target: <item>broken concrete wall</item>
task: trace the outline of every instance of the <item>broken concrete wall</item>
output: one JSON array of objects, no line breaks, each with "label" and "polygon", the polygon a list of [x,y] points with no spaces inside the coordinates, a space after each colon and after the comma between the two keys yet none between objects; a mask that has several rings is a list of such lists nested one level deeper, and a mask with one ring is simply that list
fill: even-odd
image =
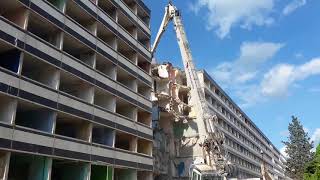
[{"label": "broken concrete wall", "polygon": [[187,127],[186,123],[188,123],[189,119],[188,115],[191,108],[188,104],[189,98],[189,93],[190,89],[186,86],[186,81],[184,72],[177,68],[175,68],[169,63],[165,63],[160,65],[153,65],[152,72],[154,80],[154,90],[152,99],[154,104],[153,113],[154,143],[153,153],[154,161],[154,179],[161,180],[169,180],[177,177],[185,171],[185,167],[184,162],[176,158],[179,153],[182,139],[184,139],[182,135]]}]

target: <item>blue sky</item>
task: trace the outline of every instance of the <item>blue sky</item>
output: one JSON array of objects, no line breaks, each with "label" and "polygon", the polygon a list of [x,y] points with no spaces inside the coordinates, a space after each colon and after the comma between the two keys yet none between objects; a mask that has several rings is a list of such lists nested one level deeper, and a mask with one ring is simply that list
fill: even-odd
[{"label": "blue sky", "polygon": [[[291,120],[292,115],[298,116],[311,137],[319,143],[320,137],[320,120],[319,116],[320,84],[320,1],[316,0],[194,0],[175,0],[174,4],[181,10],[185,27],[197,68],[205,69],[223,88],[279,149],[283,148],[281,141],[286,140],[288,124]],[[158,61],[170,61],[177,66],[181,67],[182,63],[174,31],[171,25],[166,32],[157,50],[156,57]],[[151,26],[153,40],[159,27],[167,0],[144,0],[152,12]]]}]

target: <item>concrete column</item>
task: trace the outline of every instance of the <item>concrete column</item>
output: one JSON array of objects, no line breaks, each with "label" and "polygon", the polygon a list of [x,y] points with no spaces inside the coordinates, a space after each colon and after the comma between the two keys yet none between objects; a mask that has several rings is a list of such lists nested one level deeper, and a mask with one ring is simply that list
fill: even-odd
[{"label": "concrete column", "polygon": [[130,151],[135,152],[137,152],[138,138],[137,137],[133,137],[131,140],[130,145]]},{"label": "concrete column", "polygon": [[87,24],[83,26],[95,36],[97,36],[97,22],[92,22],[94,23],[90,22]]},{"label": "concrete column", "polygon": [[18,25],[19,26],[24,29],[27,29],[27,27],[29,16],[29,10],[23,7],[20,8],[13,12],[15,13],[10,13],[10,14],[7,18],[11,21]]},{"label": "concrete column", "polygon": [[94,87],[88,87],[82,86],[84,87],[78,87],[81,88],[78,92],[78,97],[81,99],[85,100],[87,102],[92,104],[94,99]]},{"label": "concrete column", "polygon": [[52,68],[45,68],[44,66],[44,69],[38,71],[42,72],[40,78],[39,76],[39,81],[55,89],[57,89],[58,83],[59,85],[60,71],[58,69]]},{"label": "concrete column", "polygon": [[53,162],[52,158],[48,158],[47,167],[48,165],[48,178],[45,180],[51,180],[52,168],[52,162]]},{"label": "concrete column", "polygon": [[12,98],[4,97],[0,97],[0,103],[1,101],[0,108],[0,121],[3,122],[10,124],[13,124],[14,122],[15,117],[17,108],[17,100]]},{"label": "concrete column", "polygon": [[138,65],[138,53],[135,52],[132,56],[132,59],[135,65]]},{"label": "concrete column", "polygon": [[59,49],[61,50],[63,47],[62,48],[63,42],[62,44],[63,40],[63,32],[61,31],[62,32],[58,32],[54,34],[52,34],[49,38],[49,43],[53,44],[55,46]]},{"label": "concrete column", "polygon": [[110,66],[110,73],[109,73],[111,78],[114,80],[116,80],[117,76],[117,66],[114,64],[113,63],[111,68]]},{"label": "concrete column", "polygon": [[6,180],[8,179],[8,175],[9,169],[10,159],[11,153],[9,152],[2,152],[4,153],[0,153],[0,180]]},{"label": "concrete column", "polygon": [[64,13],[66,8],[66,0],[49,0],[50,3],[53,4],[53,5]]},{"label": "concrete column", "polygon": [[135,15],[139,14],[138,13],[138,7],[137,3],[136,3],[132,5],[132,9]]},{"label": "concrete column", "polygon": [[[94,124],[90,123],[88,129],[88,134],[89,138],[88,136],[88,140],[91,144],[92,141],[92,137],[93,125]],[[90,165],[90,167],[91,167],[91,166]]]},{"label": "concrete column", "polygon": [[79,134],[76,136],[80,139],[90,142],[92,141],[92,125],[91,123],[83,122],[82,123],[77,133]]},{"label": "concrete column", "polygon": [[138,120],[138,108],[136,107],[134,107],[132,111],[132,118],[136,123]]},{"label": "concrete column", "polygon": [[58,49],[61,50],[63,49],[64,37],[64,32],[60,32],[59,34],[58,32],[57,39],[59,39],[59,43],[57,45]]},{"label": "concrete column", "polygon": [[57,117],[57,112],[54,112],[54,116],[53,120],[52,124],[53,122],[52,127],[51,134],[55,134],[56,125]]},{"label": "concrete column", "polygon": [[119,20],[118,15],[119,17],[119,11],[121,10],[117,9],[116,10],[114,13],[114,17],[117,24],[120,22],[118,22]]},{"label": "concrete column", "polygon": [[112,134],[113,144],[112,142],[112,147],[116,148],[115,147],[115,144],[116,140],[115,142],[116,136],[116,132],[117,131],[113,130]]},{"label": "concrete column", "polygon": [[137,27],[131,27],[133,28],[129,30],[129,31],[133,37],[137,40],[138,38],[138,32]]},{"label": "concrete column", "polygon": [[94,52],[90,53],[80,54],[80,60],[92,67],[94,68],[96,64],[96,53],[92,53]]},{"label": "concrete column", "polygon": [[81,173],[80,178],[81,176],[81,180],[90,180],[91,172],[91,165],[89,163],[85,163],[87,164],[84,164],[80,173]]},{"label": "concrete column", "polygon": [[17,74],[21,75],[23,66],[24,53],[22,52],[20,52],[19,63],[18,71]]},{"label": "concrete column", "polygon": [[115,51],[119,50],[118,49],[118,38],[119,37],[115,36],[112,41],[112,46]]},{"label": "concrete column", "polygon": [[29,171],[29,175],[28,179],[37,180],[50,180],[52,163],[52,159],[50,158],[45,157],[41,157],[35,156],[31,163],[30,162]]}]

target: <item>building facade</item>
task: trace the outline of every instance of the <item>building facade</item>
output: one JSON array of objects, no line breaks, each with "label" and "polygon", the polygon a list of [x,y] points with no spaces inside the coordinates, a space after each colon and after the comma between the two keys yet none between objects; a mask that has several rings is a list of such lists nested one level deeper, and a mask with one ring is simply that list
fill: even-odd
[{"label": "building facade", "polygon": [[141,0],[0,0],[0,7],[0,179],[31,180],[68,180],[72,179],[81,180],[99,180],[103,179],[112,180],[152,180],[153,163],[152,152],[152,136],[153,132],[151,126],[152,104],[150,97],[152,86],[152,79],[150,75],[151,62],[150,43],[150,30],[149,25],[150,11]]},{"label": "building facade", "polygon": [[[154,107],[153,112],[154,140],[154,174],[156,180],[179,179],[188,179],[190,167],[194,160],[195,155],[198,155],[200,150],[198,139],[196,135],[197,131],[193,110],[190,90],[187,86],[186,78],[184,72],[174,67],[169,63],[165,63],[160,65],[155,65],[152,72],[154,79],[154,93],[153,97]],[[198,75],[210,110],[218,116],[218,127],[223,133],[225,137],[224,148],[226,152],[228,159],[232,164],[232,174],[228,177],[241,179],[256,178],[261,178],[261,165],[263,164],[276,179],[285,179],[283,163],[284,159],[280,153],[254,123],[246,115],[205,71],[199,71]]]},{"label": "building facade", "polygon": [[229,161],[237,167],[237,171],[236,173],[238,178],[256,178],[261,177],[261,165],[263,164],[272,176],[276,179],[286,179],[284,172],[284,164],[285,160],[283,156],[279,151],[263,133],[245,113],[241,109],[223,90],[204,69],[198,73],[202,86],[210,110],[218,115],[218,119],[219,129],[222,131],[225,137],[225,141],[224,145],[227,152]]}]

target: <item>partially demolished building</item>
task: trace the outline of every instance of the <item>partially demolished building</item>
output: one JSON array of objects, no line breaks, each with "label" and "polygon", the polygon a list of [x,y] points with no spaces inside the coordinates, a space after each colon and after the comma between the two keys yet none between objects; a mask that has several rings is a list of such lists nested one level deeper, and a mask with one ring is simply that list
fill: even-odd
[{"label": "partially demolished building", "polygon": [[157,175],[155,179],[169,179],[175,174],[175,170],[177,165],[175,159],[177,155],[177,145],[178,141],[177,137],[177,133],[183,133],[176,129],[176,124],[187,123],[189,118],[190,106],[188,105],[189,89],[186,83],[186,79],[184,73],[179,69],[173,67],[169,62],[164,64],[153,67],[152,72],[154,79],[154,92],[152,93],[153,107],[153,120],[154,142],[154,148],[153,152],[154,160],[154,171]]},{"label": "partially demolished building", "polygon": [[[193,125],[192,108],[190,105],[190,94],[186,82],[186,78],[184,72],[174,67],[169,63],[154,65],[152,72],[154,79],[154,91],[152,100],[154,104],[153,113],[154,143],[153,155],[154,157],[154,174],[156,180],[175,179],[188,179],[189,171],[192,161],[193,146],[200,146],[195,137],[188,137],[188,133]],[[218,128],[223,132],[225,139],[224,146],[227,152],[229,161],[233,164],[232,177],[236,177],[240,179],[261,177],[261,165],[263,164],[276,179],[285,179],[283,163],[284,159],[280,153],[262,132],[219,86],[206,71],[202,70],[198,74],[208,105],[211,111],[216,113],[218,117]]]}]

